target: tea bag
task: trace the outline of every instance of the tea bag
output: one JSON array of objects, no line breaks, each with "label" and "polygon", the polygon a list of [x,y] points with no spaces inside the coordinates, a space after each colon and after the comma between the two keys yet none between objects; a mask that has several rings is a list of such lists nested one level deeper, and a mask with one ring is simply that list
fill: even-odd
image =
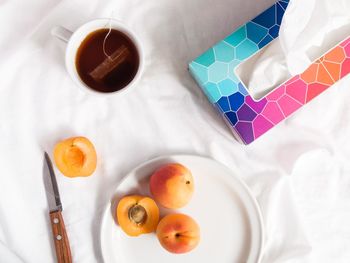
[{"label": "tea bag", "polygon": [[122,45],[109,56],[106,57],[104,61],[100,64],[92,71],[88,74],[96,81],[100,81],[103,80],[106,76],[108,74],[123,63],[129,55],[129,51],[127,47],[123,45]]}]

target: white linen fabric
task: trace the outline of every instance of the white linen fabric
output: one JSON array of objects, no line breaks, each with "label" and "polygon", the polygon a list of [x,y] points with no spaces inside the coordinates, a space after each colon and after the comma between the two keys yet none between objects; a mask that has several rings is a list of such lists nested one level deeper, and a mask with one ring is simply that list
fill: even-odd
[{"label": "white linen fabric", "polygon": [[[94,142],[99,156],[98,169],[92,177],[69,179],[56,172],[64,209],[64,217],[70,240],[74,262],[102,262],[99,240],[99,234],[102,212],[117,184],[126,173],[138,164],[157,156],[178,153],[197,154],[211,157],[227,165],[241,169],[240,176],[251,188],[261,206],[266,228],[266,243],[263,263],[292,262],[349,262],[350,251],[350,166],[347,160],[350,156],[350,105],[349,77],[343,79],[292,117],[249,146],[242,145],[235,141],[230,132],[187,71],[187,63],[238,27],[271,5],[274,1],[236,0],[164,0],[160,1],[122,0],[106,1],[60,0],[0,0],[0,19],[1,25],[0,46],[0,158],[1,162],[0,185],[0,262],[46,262],[55,262],[55,257],[48,215],[48,209],[43,180],[43,150],[51,153],[55,143],[64,138],[77,135],[87,136]],[[125,96],[117,96],[104,99],[86,94],[76,87],[64,69],[64,44],[50,36],[50,29],[56,25],[62,25],[73,30],[90,19],[109,16],[113,13],[115,18],[122,20],[136,32],[144,45],[146,63],[144,73],[135,90]],[[326,112],[323,106],[332,104]]]}]

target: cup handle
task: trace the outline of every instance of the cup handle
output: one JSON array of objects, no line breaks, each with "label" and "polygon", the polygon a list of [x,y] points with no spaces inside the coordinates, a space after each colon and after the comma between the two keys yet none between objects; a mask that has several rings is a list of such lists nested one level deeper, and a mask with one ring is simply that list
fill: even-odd
[{"label": "cup handle", "polygon": [[57,26],[51,29],[51,35],[55,36],[57,38],[66,43],[68,42],[70,38],[73,33],[73,32],[61,26]]}]

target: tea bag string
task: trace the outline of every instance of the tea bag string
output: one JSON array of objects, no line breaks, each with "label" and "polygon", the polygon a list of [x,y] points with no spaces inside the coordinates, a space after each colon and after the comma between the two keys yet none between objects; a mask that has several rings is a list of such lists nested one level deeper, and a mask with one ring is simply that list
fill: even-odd
[{"label": "tea bag string", "polygon": [[103,41],[103,52],[106,57],[110,60],[112,60],[112,59],[108,53],[106,51],[106,43],[107,39],[111,32],[112,28],[112,19],[114,11],[113,11],[109,19],[109,27],[108,25],[109,29],[108,32],[105,37]]}]

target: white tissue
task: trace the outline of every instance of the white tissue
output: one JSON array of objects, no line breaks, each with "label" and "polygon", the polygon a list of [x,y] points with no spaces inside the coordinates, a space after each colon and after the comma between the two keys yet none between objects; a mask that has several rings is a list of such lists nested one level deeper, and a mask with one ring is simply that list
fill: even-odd
[{"label": "white tissue", "polygon": [[350,0],[291,0],[284,16],[281,27],[279,38],[269,45],[262,51],[246,61],[239,68],[237,72],[242,80],[248,88],[255,99],[260,98],[292,76],[296,75],[304,71],[311,63],[330,49],[350,35]]}]

